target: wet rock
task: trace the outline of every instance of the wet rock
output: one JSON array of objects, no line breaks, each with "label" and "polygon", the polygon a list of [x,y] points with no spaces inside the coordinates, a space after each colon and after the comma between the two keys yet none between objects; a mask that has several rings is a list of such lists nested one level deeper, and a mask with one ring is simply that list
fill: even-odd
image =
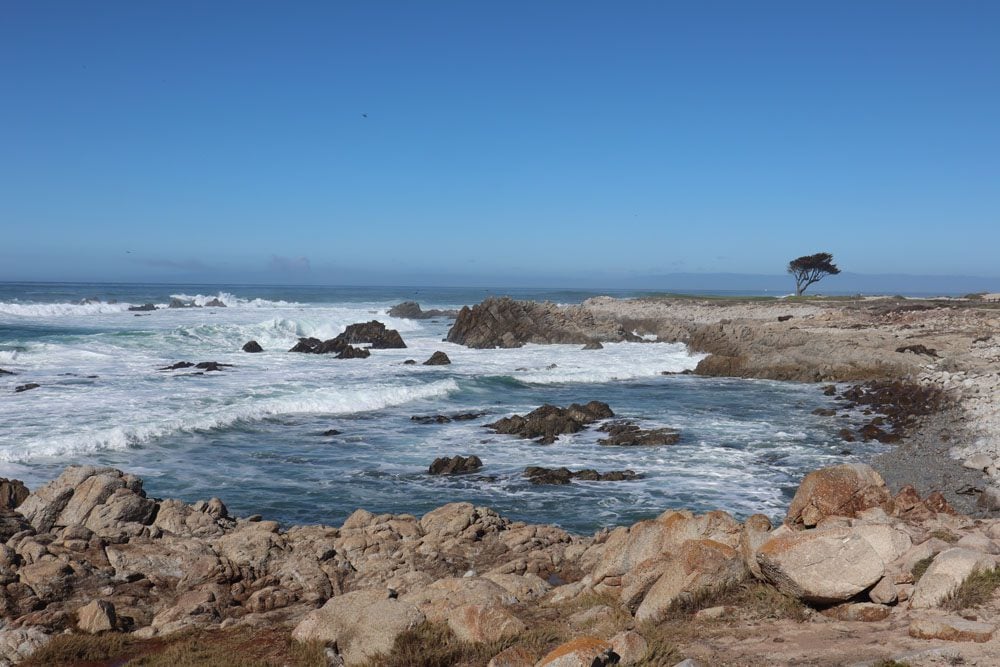
[{"label": "wet rock", "polygon": [[778,316],[777,318],[778,322],[784,322],[788,321],[794,317],[791,315],[784,315],[782,316]]},{"label": "wet rock", "polygon": [[864,464],[852,463],[822,469],[808,474],[804,477],[789,507],[785,521],[789,525],[815,526],[822,518],[829,516],[854,517],[858,512],[874,507],[891,505],[891,495],[882,478],[873,468]]},{"label": "wet rock", "polygon": [[680,439],[680,434],[675,429],[663,428],[646,430],[642,429],[632,421],[615,421],[603,425],[596,430],[609,434],[607,438],[598,439],[598,444],[612,446],[659,446],[676,444]]},{"label": "wet rock", "polygon": [[151,303],[147,303],[139,306],[129,306],[127,311],[140,312],[145,312],[157,310],[155,304]]},{"label": "wet rock", "polygon": [[406,319],[431,319],[439,317],[448,317],[453,318],[457,316],[458,310],[451,310],[431,309],[424,311],[417,302],[407,301],[396,305],[390,308],[387,314],[391,317]]},{"label": "wet rock", "polygon": [[323,436],[329,437],[336,436],[341,434],[341,431],[340,431],[336,429],[329,429],[320,434]]},{"label": "wet rock", "polygon": [[486,413],[462,413],[451,415],[420,415],[412,416],[410,420],[422,424],[440,424],[449,423],[453,421],[470,421],[481,417]]},{"label": "wet rock", "polygon": [[403,365],[415,365],[417,364],[416,360],[412,359],[408,359],[403,362]]},{"label": "wet rock", "polygon": [[233,364],[228,364],[211,361],[209,362],[200,362],[195,364],[195,368],[200,369],[206,372],[221,372],[224,367],[233,367]]},{"label": "wet rock", "polygon": [[194,362],[181,361],[166,367],[161,368],[157,369],[161,371],[176,370],[190,368],[194,366]]},{"label": "wet rock", "polygon": [[347,326],[344,332],[335,338],[351,345],[368,344],[373,349],[394,349],[407,348],[398,331],[389,329],[382,323],[375,320],[365,323],[358,323]]},{"label": "wet rock", "polygon": [[584,350],[600,350],[605,348],[600,341],[590,341],[585,344],[582,348]]},{"label": "wet rock", "polygon": [[204,307],[210,307],[225,308],[226,304],[217,298],[214,298],[204,304]]},{"label": "wet rock", "polygon": [[36,383],[28,383],[16,386],[14,390],[15,393],[19,393],[30,390],[35,389],[40,387],[40,384]]},{"label": "wet rock", "polygon": [[829,408],[815,408],[811,414],[818,416],[822,416],[831,417],[836,415],[836,410]]},{"label": "wet rock", "polygon": [[254,340],[250,340],[242,347],[242,351],[249,353],[259,353],[264,351],[258,342]]},{"label": "wet rock", "polygon": [[450,458],[446,457],[437,458],[429,467],[428,473],[432,475],[440,475],[461,474],[475,472],[482,468],[483,464],[480,458],[474,455],[467,457],[458,455]]},{"label": "wet rock", "polygon": [[171,298],[168,304],[168,308],[175,309],[186,308],[190,308],[195,307],[193,303],[186,302],[180,299],[175,297],[176,298]]},{"label": "wet rock", "polygon": [[370,357],[371,354],[368,348],[361,348],[350,345],[348,345],[335,356],[336,359],[362,359]]},{"label": "wet rock", "polygon": [[0,478],[0,510],[14,510],[27,498],[30,493],[22,481],[14,479]]},{"label": "wet rock", "polygon": [[539,444],[552,444],[560,434],[577,433],[593,422],[613,417],[614,413],[606,403],[592,401],[584,405],[573,404],[566,408],[546,404],[524,416],[516,415],[504,418],[486,426],[498,433],[515,435],[529,439],[538,438]]},{"label": "wet rock", "polygon": [[531,466],[525,469],[523,475],[534,484],[541,485],[545,484],[558,485],[568,484],[574,479],[585,481],[628,481],[640,479],[640,475],[631,470],[613,471],[602,473],[592,469],[585,469],[577,471],[572,471],[564,467],[553,469]]},{"label": "wet rock", "polygon": [[0,368],[0,376],[5,375],[16,375],[16,373]]},{"label": "wet rock", "polygon": [[452,360],[443,352],[439,351],[435,351],[427,361],[423,362],[423,365],[435,366],[438,365],[450,365]]}]

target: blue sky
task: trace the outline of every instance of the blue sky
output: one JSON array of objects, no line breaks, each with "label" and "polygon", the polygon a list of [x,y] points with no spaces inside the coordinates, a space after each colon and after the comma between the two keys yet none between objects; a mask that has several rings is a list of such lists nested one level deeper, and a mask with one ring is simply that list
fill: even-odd
[{"label": "blue sky", "polygon": [[820,251],[831,251],[843,270],[858,273],[1000,275],[1000,4],[992,2],[541,2],[47,2],[4,3],[0,16],[0,279],[419,283],[506,280],[568,285],[677,273],[722,272],[780,274],[789,258]]}]

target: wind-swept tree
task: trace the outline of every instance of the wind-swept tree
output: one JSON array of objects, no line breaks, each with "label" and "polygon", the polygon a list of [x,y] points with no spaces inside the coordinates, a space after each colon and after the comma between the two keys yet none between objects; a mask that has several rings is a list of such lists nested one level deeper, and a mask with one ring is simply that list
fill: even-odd
[{"label": "wind-swept tree", "polygon": [[799,257],[789,262],[787,269],[788,273],[794,276],[796,283],[796,296],[801,296],[807,288],[827,275],[835,275],[840,273],[840,269],[833,263],[833,256],[829,253],[817,253],[812,255]]}]

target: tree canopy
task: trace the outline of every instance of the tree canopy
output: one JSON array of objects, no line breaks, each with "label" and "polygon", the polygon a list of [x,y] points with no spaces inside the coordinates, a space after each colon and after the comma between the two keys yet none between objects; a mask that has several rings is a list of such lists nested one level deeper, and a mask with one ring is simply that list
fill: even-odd
[{"label": "tree canopy", "polygon": [[796,279],[796,296],[802,295],[806,288],[828,275],[835,275],[840,273],[840,269],[834,264],[832,254],[823,252],[797,258],[788,263],[787,271]]}]

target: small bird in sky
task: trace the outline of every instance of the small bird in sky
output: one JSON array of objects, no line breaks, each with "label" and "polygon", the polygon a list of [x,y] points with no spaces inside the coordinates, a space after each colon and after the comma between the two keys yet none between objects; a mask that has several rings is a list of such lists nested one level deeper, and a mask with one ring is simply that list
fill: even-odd
[{"label": "small bird in sky", "polygon": [[367,113],[363,113],[361,114],[363,118],[368,118],[368,114]]}]

